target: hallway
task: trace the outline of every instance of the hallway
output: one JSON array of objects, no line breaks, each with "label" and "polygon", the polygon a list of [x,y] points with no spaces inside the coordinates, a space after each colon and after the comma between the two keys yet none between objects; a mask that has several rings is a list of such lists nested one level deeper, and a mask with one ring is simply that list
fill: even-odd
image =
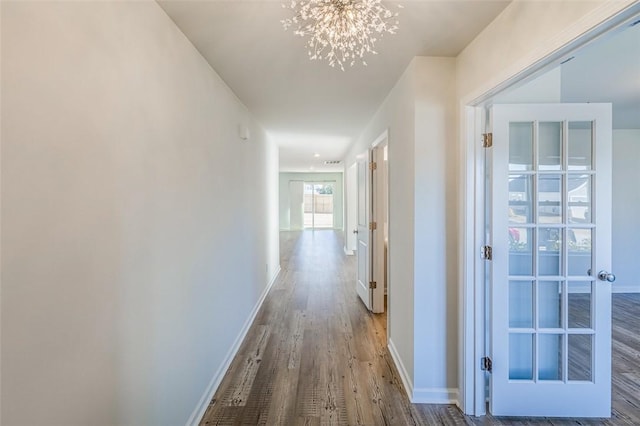
[{"label": "hallway", "polygon": [[450,424],[465,420],[455,406],[422,406],[410,404],[386,347],[386,315],[370,315],[354,291],[355,257],[344,256],[342,236],[338,231],[281,232],[281,273],[266,299],[247,337],[207,410],[201,424],[288,425],[304,424],[375,425]]},{"label": "hallway", "polygon": [[239,351],[201,421],[201,425],[449,425],[457,424],[476,425],[635,425],[640,419],[640,411],[637,398],[638,336],[629,331],[638,329],[638,317],[633,314],[640,301],[637,295],[614,294],[613,341],[613,416],[607,420],[590,419],[504,418],[464,416],[454,405],[411,404],[404,392],[401,381],[386,347],[386,315],[370,315],[356,295],[354,286],[356,257],[344,256],[342,235],[338,230],[281,232],[281,273],[266,299]]}]

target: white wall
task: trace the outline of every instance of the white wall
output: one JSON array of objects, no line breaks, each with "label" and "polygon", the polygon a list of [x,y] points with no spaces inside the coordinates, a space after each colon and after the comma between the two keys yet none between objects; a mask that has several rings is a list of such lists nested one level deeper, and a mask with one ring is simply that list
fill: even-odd
[{"label": "white wall", "polygon": [[416,402],[444,402],[455,398],[455,390],[450,391],[457,386],[456,358],[457,290],[456,221],[456,176],[455,117],[454,108],[455,80],[454,59],[416,57],[411,63],[347,155],[345,164],[352,164],[356,157],[365,151],[378,136],[389,129],[389,306],[388,312],[390,324],[388,332],[391,349],[395,354],[412,400]]},{"label": "white wall", "polygon": [[637,186],[640,181],[640,168],[637,163],[640,158],[640,129],[613,130],[613,188],[612,195],[613,205],[612,230],[613,266],[612,270],[616,276],[616,281],[611,289],[615,292],[640,292],[640,265],[637,254],[640,243],[640,191]]},{"label": "white wall", "polygon": [[415,345],[414,402],[447,402],[457,400],[457,387],[458,261],[458,177],[457,173],[458,153],[456,144],[455,83],[455,58],[425,58],[419,57],[414,59],[416,68],[415,154],[415,218],[414,337]]},{"label": "white wall", "polygon": [[334,201],[334,229],[343,229],[344,217],[344,204],[343,195],[344,191],[343,184],[343,173],[307,173],[281,172],[279,176],[279,202],[280,210],[279,217],[281,230],[300,229],[302,228],[291,227],[290,216],[290,203],[289,186],[291,181],[318,182],[335,181],[333,203]]},{"label": "white wall", "polygon": [[493,104],[500,104],[535,103],[557,103],[561,102],[562,75],[562,68],[559,66],[533,79],[506,91],[500,93],[493,98]]},{"label": "white wall", "polygon": [[[277,148],[269,142],[244,107],[155,2],[6,2],[2,2],[2,177],[2,395],[2,425],[176,425],[185,423],[220,367],[270,279],[278,270]],[[249,124],[253,139],[243,142],[237,136],[238,123]]]}]

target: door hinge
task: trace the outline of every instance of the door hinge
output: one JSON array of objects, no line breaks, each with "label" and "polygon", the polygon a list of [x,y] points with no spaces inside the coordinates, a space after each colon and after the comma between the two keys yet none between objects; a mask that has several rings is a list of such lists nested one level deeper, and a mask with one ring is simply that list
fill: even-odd
[{"label": "door hinge", "polygon": [[369,164],[369,168],[372,172],[373,171],[377,169],[377,163],[375,162],[370,162]]},{"label": "door hinge", "polygon": [[481,370],[486,371],[490,373],[492,372],[492,361],[490,357],[485,357],[481,358]]},{"label": "door hinge", "polygon": [[372,289],[376,289],[377,287],[377,282],[373,281],[369,282],[369,288]]},{"label": "door hinge", "polygon": [[492,133],[487,133],[483,134],[483,145],[482,143],[483,148],[487,148],[492,147],[493,144],[492,139]]},{"label": "door hinge", "polygon": [[482,247],[481,258],[485,260],[492,260],[492,247],[488,245],[486,245]]},{"label": "door hinge", "polygon": [[369,225],[369,229],[372,230],[372,231],[377,229],[377,223],[375,222],[370,222]]}]

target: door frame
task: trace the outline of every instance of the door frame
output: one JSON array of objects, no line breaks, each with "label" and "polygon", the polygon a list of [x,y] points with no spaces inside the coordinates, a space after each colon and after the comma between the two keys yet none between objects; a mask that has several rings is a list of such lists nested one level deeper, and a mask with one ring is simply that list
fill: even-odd
[{"label": "door frame", "polygon": [[459,359],[459,406],[465,414],[479,416],[486,415],[486,403],[488,395],[486,387],[486,373],[481,368],[481,358],[488,352],[485,343],[486,336],[485,327],[485,262],[480,257],[481,248],[485,243],[485,183],[484,149],[481,145],[481,136],[487,126],[486,107],[490,105],[493,98],[502,92],[526,83],[555,67],[570,57],[576,51],[606,34],[621,29],[640,13],[640,2],[635,1],[612,15],[612,5],[607,2],[579,21],[573,29],[579,35],[572,39],[567,30],[565,44],[558,48],[553,45],[559,40],[551,40],[544,46],[546,54],[540,59],[540,52],[533,52],[507,77],[480,93],[463,98],[460,103],[460,133],[461,137],[460,162],[460,181],[463,185],[460,197],[461,209],[459,220],[461,232],[459,238],[460,256],[462,260],[460,273],[461,283],[459,306],[459,344],[461,355]]},{"label": "door frame", "polygon": [[316,227],[315,222],[315,214],[316,216],[315,207],[315,200],[316,196],[315,192],[315,185],[328,184],[332,184],[335,190],[337,184],[337,180],[303,180],[303,216],[304,214],[304,195],[306,195],[304,192],[304,187],[308,184],[312,185],[314,189],[312,192],[312,226],[308,228],[304,226],[304,216],[303,219],[303,229],[317,230],[330,229],[336,229],[335,224],[335,203],[335,192],[332,196],[332,205],[334,206],[332,209],[332,227]]},{"label": "door frame", "polygon": [[[389,210],[388,206],[389,194],[389,186],[388,159],[387,166],[386,176],[382,176],[382,170],[380,167],[373,173],[371,181],[371,189],[370,210],[371,214],[370,221],[376,221],[378,228],[372,233],[371,256],[371,265],[372,274],[371,279],[377,282],[377,286],[373,291],[372,312],[377,313],[381,313],[385,312],[384,305],[384,282],[389,283],[388,274],[389,269],[387,264],[385,275],[384,260],[384,250],[380,248],[384,246],[384,229],[379,217],[386,209],[387,224],[389,220]],[[386,146],[388,153],[389,133],[387,128],[371,145],[372,161],[379,163],[383,148]],[[385,203],[382,203],[378,199],[381,194],[380,185],[386,185]],[[388,258],[388,248],[387,250],[387,260]]]},{"label": "door frame", "polygon": [[345,169],[344,184],[344,197],[345,201],[344,205],[345,217],[344,225],[345,233],[345,245],[344,250],[346,255],[353,256],[355,253],[357,246],[357,238],[354,231],[357,230],[357,161]]}]

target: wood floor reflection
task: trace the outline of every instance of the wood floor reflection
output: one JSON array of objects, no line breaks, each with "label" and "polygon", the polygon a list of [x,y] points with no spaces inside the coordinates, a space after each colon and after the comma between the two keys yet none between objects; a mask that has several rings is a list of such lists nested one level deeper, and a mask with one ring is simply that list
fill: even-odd
[{"label": "wood floor reflection", "polygon": [[479,418],[464,416],[454,405],[435,405],[411,404],[405,394],[400,379],[386,347],[386,316],[370,314],[358,299],[353,282],[355,274],[355,258],[344,255],[341,233],[330,230],[319,231],[285,232],[281,234],[281,272],[240,349],[203,417],[201,425],[528,425],[592,425],[601,424],[640,425],[640,295],[614,295],[613,326],[613,418],[605,420],[496,418],[489,416]]}]

